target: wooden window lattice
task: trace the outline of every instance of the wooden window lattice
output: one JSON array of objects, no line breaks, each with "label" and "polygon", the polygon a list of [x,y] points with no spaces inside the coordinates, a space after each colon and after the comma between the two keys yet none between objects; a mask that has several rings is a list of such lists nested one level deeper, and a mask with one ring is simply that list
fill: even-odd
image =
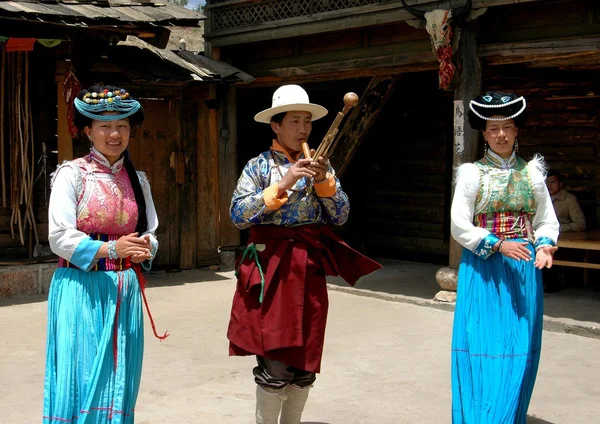
[{"label": "wooden window lattice", "polygon": [[[391,0],[274,0],[268,2],[256,3],[218,10],[214,10],[212,14],[212,30],[216,32],[236,28],[259,25],[264,23],[298,17],[307,16],[317,13],[331,12],[348,8],[384,3]],[[209,4],[216,4],[226,0],[213,0]]]}]

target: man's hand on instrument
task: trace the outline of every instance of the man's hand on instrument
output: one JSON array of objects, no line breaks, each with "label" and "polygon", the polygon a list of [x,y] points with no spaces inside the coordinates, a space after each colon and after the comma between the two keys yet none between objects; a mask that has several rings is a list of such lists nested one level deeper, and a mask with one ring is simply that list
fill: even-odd
[{"label": "man's hand on instrument", "polygon": [[287,190],[291,189],[296,183],[299,179],[304,177],[311,178],[315,177],[318,172],[313,171],[309,166],[313,160],[309,158],[304,159],[300,159],[292,165],[279,183],[278,188],[278,195],[281,196]]},{"label": "man's hand on instrument", "polygon": [[[329,162],[328,158],[320,157],[313,159],[310,165],[310,169],[316,172],[316,174],[314,177],[314,181],[318,183],[327,180],[327,174],[329,166]],[[314,156],[315,150],[311,148],[311,156]]]},{"label": "man's hand on instrument", "polygon": [[554,246],[544,246],[539,249],[536,253],[536,257],[534,265],[539,269],[543,269],[544,267],[551,268],[553,261],[553,254],[558,248]]}]

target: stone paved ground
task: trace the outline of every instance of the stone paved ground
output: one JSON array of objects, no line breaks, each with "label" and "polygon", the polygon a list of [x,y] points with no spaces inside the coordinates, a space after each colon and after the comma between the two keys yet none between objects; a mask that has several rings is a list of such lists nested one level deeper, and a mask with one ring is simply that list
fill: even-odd
[{"label": "stone paved ground", "polygon": [[[311,393],[303,423],[326,424],[450,423],[449,345],[451,336],[452,311],[331,291],[329,322],[322,373]],[[149,299],[159,330],[168,329],[173,335],[163,343],[153,339],[146,320],[146,350],[142,384],[137,407],[136,424],[177,423],[252,424],[254,407],[253,358],[228,358],[225,336],[234,284],[231,273],[191,271],[175,274],[158,273],[150,277]],[[41,422],[47,302],[41,295],[0,301],[0,424],[28,424]],[[530,423],[578,424],[600,422],[600,340],[555,332],[545,332],[542,360],[530,411]]]}]

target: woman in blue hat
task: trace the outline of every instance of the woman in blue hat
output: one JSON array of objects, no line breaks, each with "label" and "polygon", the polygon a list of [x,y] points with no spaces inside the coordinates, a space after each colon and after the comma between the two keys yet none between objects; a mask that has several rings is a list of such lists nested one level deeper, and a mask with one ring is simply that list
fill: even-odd
[{"label": "woman in blue hat", "polygon": [[53,175],[49,209],[49,240],[52,251],[61,258],[52,280],[48,300],[48,323],[43,423],[47,424],[70,423],[103,423],[122,424],[134,422],[134,411],[140,383],[143,353],[143,324],[142,301],[146,301],[144,292],[145,282],[140,268],[149,269],[158,247],[155,235],[158,221],[146,175],[135,170],[127,149],[132,126],[140,124],[144,117],[141,105],[124,89],[111,86],[93,86],[80,92],[74,102],[74,122],[90,141],[90,153],[84,157],[63,163]]}]

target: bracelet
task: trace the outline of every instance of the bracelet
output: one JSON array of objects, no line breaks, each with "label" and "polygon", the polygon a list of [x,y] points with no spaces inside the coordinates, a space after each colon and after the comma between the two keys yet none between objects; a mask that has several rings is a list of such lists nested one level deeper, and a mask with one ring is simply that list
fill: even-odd
[{"label": "bracelet", "polygon": [[498,252],[502,253],[501,250],[502,244],[503,244],[505,240],[503,239],[502,239],[499,244],[497,250]]},{"label": "bracelet", "polygon": [[118,256],[116,248],[116,241],[113,240],[108,242],[108,255],[109,259],[118,259]]}]

